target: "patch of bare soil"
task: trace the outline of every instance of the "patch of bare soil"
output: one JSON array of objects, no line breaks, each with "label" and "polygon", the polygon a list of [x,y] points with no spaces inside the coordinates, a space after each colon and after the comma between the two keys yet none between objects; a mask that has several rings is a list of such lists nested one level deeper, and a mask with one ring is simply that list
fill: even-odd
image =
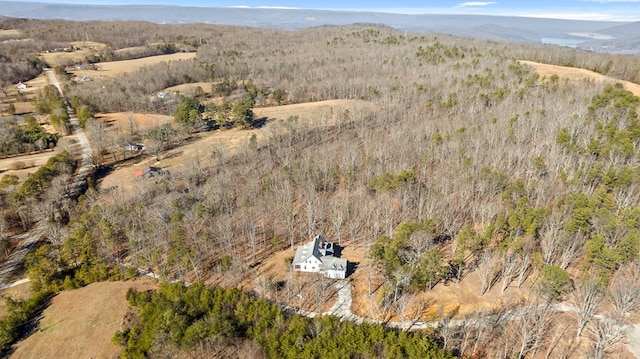
[{"label": "patch of bare soil", "polygon": [[572,81],[584,81],[607,82],[618,82],[623,84],[626,90],[631,91],[635,96],[640,96],[640,85],[631,82],[620,80],[597,73],[586,69],[570,67],[551,65],[536,62],[520,60],[520,63],[533,67],[539,75],[545,76],[558,75],[561,79],[566,78]]},{"label": "patch of bare soil", "polygon": [[11,358],[115,358],[119,356],[120,348],[112,343],[112,338],[116,331],[122,328],[126,313],[129,308],[126,298],[126,293],[130,287],[139,290],[151,289],[157,287],[150,278],[143,278],[135,281],[123,282],[104,282],[94,283],[86,287],[75,290],[62,292],[52,299],[50,306],[46,308],[40,321],[37,331],[24,340],[15,345],[15,350]]},{"label": "patch of bare soil", "polygon": [[352,285],[352,312],[360,316],[372,318],[379,320],[398,320],[417,317],[419,312],[422,320],[435,320],[441,307],[445,313],[457,311],[459,315],[467,314],[483,310],[495,309],[508,303],[516,303],[527,297],[530,293],[530,279],[519,288],[512,284],[502,294],[499,282],[483,295],[480,295],[481,284],[477,270],[466,275],[460,282],[455,281],[437,284],[433,289],[421,292],[414,295],[408,294],[404,296],[410,299],[404,309],[404,313],[399,313],[399,308],[384,308],[380,306],[382,291],[384,280],[379,268],[373,267],[366,255],[369,247],[358,247],[351,248],[347,246],[342,256],[350,261],[358,262],[357,268],[350,278]]},{"label": "patch of bare soil", "polygon": [[95,79],[102,77],[112,77],[123,73],[135,71],[142,67],[157,64],[163,62],[183,60],[190,60],[196,58],[196,52],[189,53],[178,53],[154,56],[131,60],[130,60],[96,63],[97,70],[80,70],[74,69],[70,71],[76,77],[88,77]]}]

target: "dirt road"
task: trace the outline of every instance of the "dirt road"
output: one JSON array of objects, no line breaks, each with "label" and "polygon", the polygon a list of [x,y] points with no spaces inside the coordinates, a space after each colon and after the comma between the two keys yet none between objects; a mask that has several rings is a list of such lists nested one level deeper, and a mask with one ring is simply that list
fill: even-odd
[{"label": "dirt road", "polygon": [[28,168],[37,167],[44,165],[48,159],[55,155],[55,152],[51,150],[39,153],[30,155],[26,155],[0,159],[0,172],[14,170],[16,166]]},{"label": "dirt road", "polygon": [[[87,139],[79,125],[79,123],[70,106],[67,106],[71,116],[71,126],[78,139],[81,149],[82,158],[80,167],[76,176],[71,186],[70,195],[73,198],[77,197],[80,193],[85,184],[87,177],[92,169],[91,152],[91,148]],[[46,229],[46,220],[38,223],[33,229],[28,232],[16,237],[18,239],[22,239],[20,246],[0,268],[0,285],[6,284],[4,282],[17,265],[21,263],[32,246],[41,239]],[[53,72],[46,68],[45,72],[50,80],[58,89],[64,98],[61,88]],[[47,159],[52,155],[49,153]],[[25,157],[18,157],[21,160]]]},{"label": "dirt road", "polygon": [[16,266],[21,263],[26,255],[34,244],[41,239],[46,229],[46,225],[44,222],[40,222],[35,228],[28,232],[14,237],[14,239],[20,239],[22,240],[21,244],[16,251],[13,252],[9,258],[0,268],[0,288],[6,285],[6,281],[10,273],[12,273]]},{"label": "dirt road", "polygon": [[[70,189],[70,197],[75,198],[81,193],[82,189],[85,185],[88,176],[93,169],[92,158],[92,151],[89,142],[82,129],[76,116],[74,111],[67,102],[67,110],[70,116],[71,129],[76,136],[81,147],[81,163]],[[64,95],[61,87],[54,73],[49,69],[45,69],[45,72],[53,85],[57,88],[63,99]]]}]

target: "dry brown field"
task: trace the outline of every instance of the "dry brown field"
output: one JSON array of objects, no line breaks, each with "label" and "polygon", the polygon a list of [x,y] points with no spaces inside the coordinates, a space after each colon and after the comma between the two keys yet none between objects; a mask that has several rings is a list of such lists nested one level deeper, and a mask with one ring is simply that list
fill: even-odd
[{"label": "dry brown field", "polygon": [[619,82],[623,84],[625,89],[631,92],[636,96],[640,96],[640,85],[630,82],[620,80],[606,76],[600,74],[586,69],[553,65],[551,65],[529,61],[520,61],[520,63],[528,65],[534,68],[539,75],[544,76],[558,75],[561,79],[565,78],[572,81]]},{"label": "dry brown field", "polygon": [[98,282],[79,289],[61,292],[52,299],[50,306],[45,309],[40,320],[38,328],[28,337],[14,346],[15,350],[11,357],[16,359],[23,358],[83,358],[115,358],[119,356],[120,348],[113,344],[111,339],[117,330],[121,329],[129,308],[126,298],[126,294],[130,287],[139,290],[153,289],[157,286],[152,279],[144,277],[135,281],[117,282]]},{"label": "dry brown field", "polygon": [[54,52],[54,51],[42,53],[41,56],[46,63],[53,67],[60,65],[69,65],[83,62],[88,57],[98,54],[108,46],[102,43],[87,41],[77,41],[69,43],[69,48],[74,48],[78,50],[66,52],[64,51]]},{"label": "dry brown field", "polygon": [[2,29],[4,30],[0,30],[0,37],[15,37],[20,36],[23,34],[22,31],[21,31],[17,29]]},{"label": "dry brown field", "polygon": [[170,93],[174,93],[178,92],[185,95],[189,96],[194,94],[197,87],[201,87],[204,93],[208,95],[212,93],[212,82],[198,82],[196,83],[191,83],[178,85],[167,88],[163,90],[163,92]]},{"label": "dry brown field", "polygon": [[135,71],[142,67],[157,64],[163,62],[196,59],[196,52],[191,52],[189,53],[178,53],[154,56],[131,60],[130,60],[96,63],[97,70],[78,70],[74,68],[69,71],[72,75],[79,77],[89,77],[93,79],[98,79],[101,77],[110,77],[129,72]]}]

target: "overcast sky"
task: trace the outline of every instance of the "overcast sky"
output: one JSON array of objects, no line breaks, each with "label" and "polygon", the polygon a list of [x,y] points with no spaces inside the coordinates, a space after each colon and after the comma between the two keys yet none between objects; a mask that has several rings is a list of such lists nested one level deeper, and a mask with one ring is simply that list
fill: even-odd
[{"label": "overcast sky", "polygon": [[472,14],[518,16],[544,17],[570,19],[591,20],[640,21],[640,0],[551,0],[463,1],[431,0],[421,1],[404,0],[384,1],[375,0],[363,1],[325,0],[271,0],[267,1],[247,0],[135,0],[39,0],[34,2],[113,5],[122,4],[145,4],[220,7],[277,7],[323,9],[360,10],[415,14],[419,13],[440,14]]}]

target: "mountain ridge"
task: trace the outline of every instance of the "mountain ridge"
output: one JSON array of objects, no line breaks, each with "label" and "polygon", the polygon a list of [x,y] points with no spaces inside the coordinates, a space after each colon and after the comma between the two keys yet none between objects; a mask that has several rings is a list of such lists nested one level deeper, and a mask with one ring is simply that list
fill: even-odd
[{"label": "mountain ridge", "polygon": [[639,32],[634,30],[640,27],[640,22],[632,23],[605,21],[570,20],[507,16],[432,14],[399,14],[365,11],[349,11],[302,9],[210,7],[195,7],[167,5],[87,5],[5,1],[0,1],[0,15],[9,17],[43,19],[60,19],[80,21],[99,20],[105,21],[126,20],[147,21],[157,23],[203,23],[270,28],[285,30],[297,30],[312,27],[330,25],[345,25],[357,23],[366,23],[386,25],[401,30],[422,33],[442,33],[467,37],[485,38],[495,40],[540,43],[549,38],[559,39],[562,46],[562,39],[577,39],[570,33],[588,33],[609,35],[604,39],[595,39],[585,38],[583,43],[575,45],[573,40],[566,43],[573,46],[589,50],[605,52],[640,53],[635,40]]}]

